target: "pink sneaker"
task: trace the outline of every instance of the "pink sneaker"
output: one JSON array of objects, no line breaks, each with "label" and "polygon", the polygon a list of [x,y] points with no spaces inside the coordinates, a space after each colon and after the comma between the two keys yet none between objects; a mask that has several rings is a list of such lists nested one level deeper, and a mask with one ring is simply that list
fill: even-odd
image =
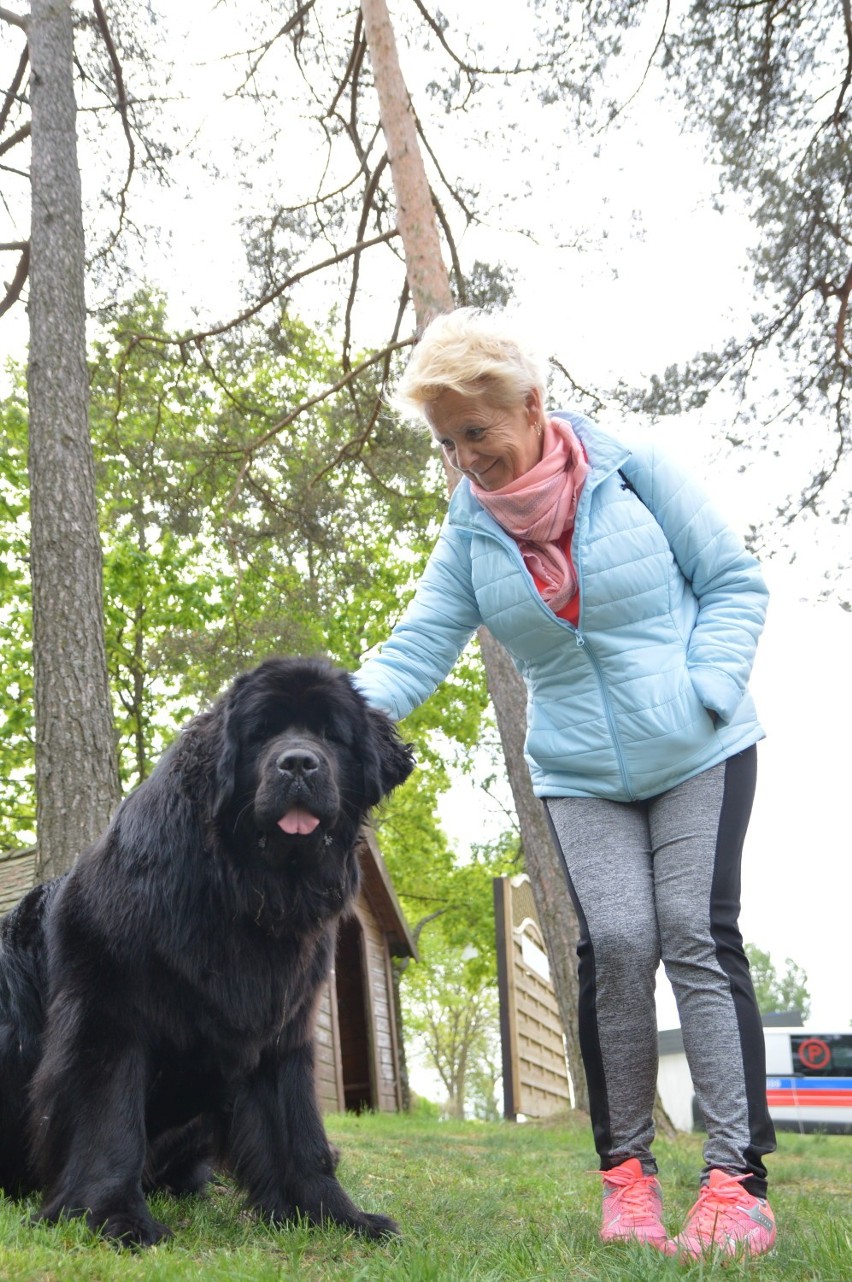
[{"label": "pink sneaker", "polygon": [[726,1255],[750,1254],[755,1255],[770,1251],[776,1239],[776,1227],[773,1213],[767,1201],[750,1194],[740,1186],[746,1175],[732,1175],[722,1169],[710,1169],[708,1183],[702,1187],[698,1199],[690,1211],[683,1230],[670,1244],[670,1252],[697,1258],[714,1250]]},{"label": "pink sneaker", "polygon": [[667,1235],[662,1222],[662,1200],[659,1182],[654,1175],[645,1175],[638,1159],[632,1158],[612,1169],[603,1172],[603,1202],[600,1238],[602,1242],[623,1241],[639,1241],[661,1249],[666,1247]]}]

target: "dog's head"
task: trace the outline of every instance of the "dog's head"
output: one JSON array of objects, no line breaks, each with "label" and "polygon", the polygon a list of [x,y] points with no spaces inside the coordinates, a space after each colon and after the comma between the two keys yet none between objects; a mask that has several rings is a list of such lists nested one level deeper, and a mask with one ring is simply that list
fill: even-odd
[{"label": "dog's head", "polygon": [[343,828],[353,836],[368,810],[407,778],[414,766],[410,748],[401,741],[388,717],[367,705],[347,674],[321,659],[270,659],[238,679],[213,710],[219,739],[215,773],[214,816],[223,825],[250,824],[275,847],[308,845]]}]

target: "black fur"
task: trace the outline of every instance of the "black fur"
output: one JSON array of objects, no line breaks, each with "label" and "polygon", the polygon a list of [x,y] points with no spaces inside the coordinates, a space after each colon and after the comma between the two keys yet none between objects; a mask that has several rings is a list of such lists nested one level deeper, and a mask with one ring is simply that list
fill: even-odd
[{"label": "black fur", "polygon": [[[413,760],[386,717],[368,707],[346,675],[320,660],[272,659],[239,678],[210,711],[193,719],[147,780],[125,800],[103,837],[81,855],[68,875],[32,890],[0,925],[0,1186],[12,1193],[43,1189],[41,1219],[85,1214],[91,1227],[126,1244],[151,1245],[169,1232],[152,1218],[143,1195],[156,1187],[183,1194],[203,1188],[213,1163],[226,1163],[259,1213],[276,1222],[301,1214],[315,1223],[332,1221],[375,1237],[396,1232],[394,1221],[358,1210],[333,1174],[337,1160],[321,1122],[313,1082],[312,1030],[318,993],[331,965],[338,919],[350,907],[358,885],[356,838],[366,811],[409,775]],[[311,833],[288,835],[276,822],[295,807],[321,820]]]}]

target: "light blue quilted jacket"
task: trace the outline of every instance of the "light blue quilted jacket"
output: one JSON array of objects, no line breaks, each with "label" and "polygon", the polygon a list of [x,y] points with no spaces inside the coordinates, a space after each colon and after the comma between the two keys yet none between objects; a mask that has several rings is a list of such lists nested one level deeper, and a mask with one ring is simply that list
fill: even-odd
[{"label": "light blue quilted jacket", "polygon": [[409,607],[379,653],[364,663],[355,680],[367,699],[400,720],[425,700],[448,673],[473,633],[483,622],[510,653],[528,689],[526,756],[537,796],[594,796],[623,801],[654,796],[763,738],[747,685],[766,610],[767,592],[758,564],[687,473],[646,444],[632,451],[574,412],[562,412],[583,442],[591,466],[577,509],[572,551],[579,582],[580,610],[578,629],[557,618],[543,602],[513,540],[477,502],[464,478],[453,494],[442,531]]}]

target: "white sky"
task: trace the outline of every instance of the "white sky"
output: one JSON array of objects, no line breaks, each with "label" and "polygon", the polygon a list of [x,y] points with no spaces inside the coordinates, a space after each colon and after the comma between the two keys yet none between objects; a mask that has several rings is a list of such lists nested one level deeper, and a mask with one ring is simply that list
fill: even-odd
[{"label": "white sky", "polygon": [[[559,355],[581,383],[635,379],[724,339],[749,311],[744,287],[748,221],[733,203],[722,213],[713,207],[717,183],[698,146],[681,138],[673,115],[643,98],[619,140],[605,140],[600,160],[582,148],[552,173],[553,148],[571,126],[554,112],[533,114],[516,151],[490,155],[486,146],[464,152],[472,171],[483,162],[505,186],[529,184],[531,193],[510,218],[524,217],[538,229],[537,245],[506,229],[502,209],[495,208],[487,226],[468,231],[460,244],[464,260],[502,258],[518,267],[518,307],[547,349]],[[789,955],[807,971],[813,1000],[812,1023],[845,1028],[852,1018],[848,954],[852,851],[845,808],[850,769],[852,618],[832,596],[820,602],[827,573],[851,552],[848,529],[810,523],[794,536],[795,564],[779,558],[765,564],[773,601],[752,684],[768,737],[760,749],[758,795],[744,862],[742,927],[745,937],[770,952],[779,967]],[[145,259],[149,278],[170,284],[176,321],[186,320],[194,308],[220,319],[232,312],[242,265],[233,253],[232,198],[226,176],[201,189],[157,193],[148,206],[157,230]],[[741,529],[761,521],[792,487],[809,460],[787,444],[739,472],[739,460],[718,454],[719,410],[655,429],[706,479],[715,498]],[[223,6],[210,13],[206,0],[186,0],[169,15],[192,31],[186,47],[198,63],[230,45]],[[488,825],[487,801],[462,780],[440,807],[445,826],[460,850],[472,839],[482,840]],[[225,77],[221,67],[194,70],[183,64],[180,81],[206,110],[210,132],[229,147],[238,117],[216,104]],[[0,350],[20,351],[23,317],[0,319]],[[602,245],[571,248],[569,231],[576,224],[608,232]],[[490,0],[465,0],[465,23],[473,26],[479,11],[492,27],[499,15]],[[416,93],[418,55],[402,47],[400,57],[422,115],[431,109]],[[295,200],[289,189],[302,171],[295,155],[279,172],[281,201]],[[676,1022],[670,990],[661,985],[660,1026]],[[452,123],[438,123],[449,143]],[[619,420],[607,419],[608,430],[619,431]]]}]

